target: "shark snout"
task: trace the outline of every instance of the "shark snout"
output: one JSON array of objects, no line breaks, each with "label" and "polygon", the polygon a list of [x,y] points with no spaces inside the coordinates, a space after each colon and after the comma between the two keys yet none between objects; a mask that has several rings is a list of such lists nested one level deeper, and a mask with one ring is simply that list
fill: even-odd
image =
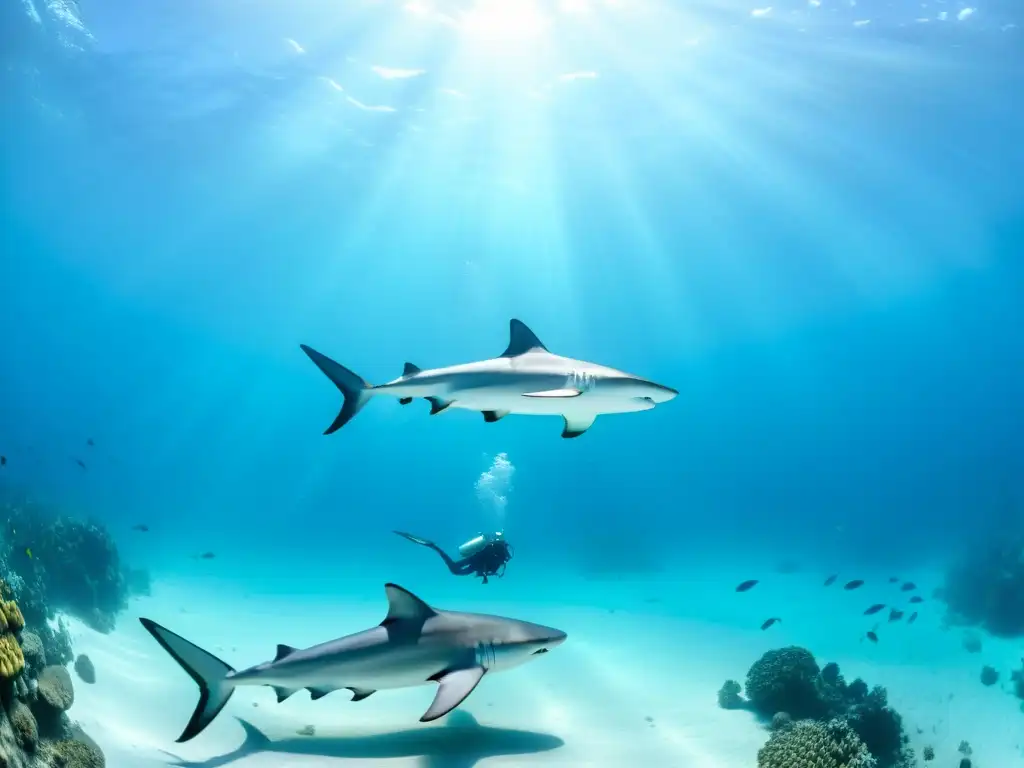
[{"label": "shark snout", "polygon": [[665,386],[654,384],[647,395],[654,403],[659,404],[673,400],[679,394],[677,390]]}]

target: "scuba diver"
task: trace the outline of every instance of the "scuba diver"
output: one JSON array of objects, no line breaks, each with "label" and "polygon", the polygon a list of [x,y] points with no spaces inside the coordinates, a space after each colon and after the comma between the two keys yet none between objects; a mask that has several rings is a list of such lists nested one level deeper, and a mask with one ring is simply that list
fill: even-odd
[{"label": "scuba diver", "polygon": [[400,531],[394,532],[414,543],[428,547],[436,551],[443,560],[452,574],[461,576],[472,574],[482,577],[482,583],[487,584],[489,576],[503,576],[508,563],[514,555],[514,550],[506,541],[502,532],[491,534],[480,534],[459,547],[460,560],[454,560],[434,543]]}]

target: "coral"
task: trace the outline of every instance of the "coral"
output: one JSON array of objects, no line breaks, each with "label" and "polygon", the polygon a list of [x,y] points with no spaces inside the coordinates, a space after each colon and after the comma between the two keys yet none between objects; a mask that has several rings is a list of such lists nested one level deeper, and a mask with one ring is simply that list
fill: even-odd
[{"label": "coral", "polygon": [[39,673],[46,665],[46,656],[42,641],[37,633],[26,631],[21,635],[21,645],[26,664],[32,669]]},{"label": "coral", "polygon": [[718,703],[721,708],[726,709],[739,709],[744,707],[746,702],[741,695],[741,687],[739,683],[734,680],[727,680],[718,693]]},{"label": "coral", "polygon": [[964,633],[962,640],[962,647],[969,653],[979,653],[982,649],[982,641],[980,636],[976,632],[968,631]]},{"label": "coral", "polygon": [[17,702],[12,709],[10,716],[11,721],[19,746],[26,752],[34,752],[38,745],[39,737],[37,721],[28,707],[23,703]]},{"label": "coral", "polygon": [[806,649],[794,645],[766,652],[748,671],[745,687],[747,697],[755,712],[767,718],[781,711],[789,712],[796,719],[821,716],[823,707],[817,684],[820,670],[812,654]]},{"label": "coral", "polygon": [[792,717],[787,712],[778,712],[773,717],[769,726],[772,731],[782,730],[790,727],[793,723]]},{"label": "coral", "polygon": [[837,718],[824,723],[809,721],[797,722],[789,728],[774,732],[766,744],[758,753],[758,768],[875,768],[876,763],[865,746],[847,724]]},{"label": "coral", "polygon": [[853,705],[848,714],[848,722],[878,761],[879,768],[911,768],[914,764],[913,754],[907,746],[908,739],[902,728],[902,717],[888,705],[886,690],[880,686],[875,686],[863,701]]},{"label": "coral", "polygon": [[922,752],[924,761],[932,761],[935,756],[934,749],[932,746],[928,745],[923,748]]},{"label": "coral", "polygon": [[95,668],[90,658],[86,655],[82,654],[77,657],[74,666],[76,672],[81,680],[88,684],[94,684],[96,681],[96,675]]},{"label": "coral", "polygon": [[70,708],[74,701],[74,692],[71,678],[68,672],[63,666],[52,665],[44,668],[38,679],[38,687],[39,699],[55,711],[63,712]]},{"label": "coral", "polygon": [[25,661],[22,650],[15,636],[11,634],[0,635],[0,679],[10,680],[20,674],[25,665]]},{"label": "coral", "polygon": [[965,756],[970,756],[973,752],[972,748],[966,740],[962,740],[958,747],[958,752]]},{"label": "coral", "polygon": [[75,738],[57,741],[50,746],[51,761],[54,768],[105,768],[105,758],[99,747],[92,741],[79,732],[75,734]]},{"label": "coral", "polygon": [[14,600],[7,600],[0,602],[0,632],[19,632],[25,627],[25,621],[21,611]]},{"label": "coral", "polygon": [[994,685],[999,680],[999,672],[990,666],[987,665],[982,668],[980,679],[982,684],[986,686]]}]

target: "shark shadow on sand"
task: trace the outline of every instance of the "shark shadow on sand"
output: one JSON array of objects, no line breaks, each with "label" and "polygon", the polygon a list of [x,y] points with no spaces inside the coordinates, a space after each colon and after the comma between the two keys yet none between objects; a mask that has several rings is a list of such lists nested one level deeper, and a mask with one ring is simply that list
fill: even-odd
[{"label": "shark shadow on sand", "polygon": [[236,718],[245,730],[245,741],[233,752],[198,762],[186,761],[168,752],[163,753],[174,759],[178,768],[221,768],[250,755],[261,753],[330,757],[346,759],[395,759],[405,757],[420,757],[420,768],[472,768],[481,760],[492,757],[533,754],[553,750],[565,745],[558,736],[537,732],[481,726],[472,715],[463,711],[451,713],[446,726],[407,729],[395,732],[345,737],[328,737],[306,736],[272,740],[245,719]]}]

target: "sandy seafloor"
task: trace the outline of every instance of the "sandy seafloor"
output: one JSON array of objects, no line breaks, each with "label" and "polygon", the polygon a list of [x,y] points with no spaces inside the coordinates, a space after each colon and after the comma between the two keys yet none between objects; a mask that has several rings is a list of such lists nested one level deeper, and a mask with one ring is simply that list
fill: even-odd
[{"label": "sandy seafloor", "polygon": [[[1009,689],[1010,669],[1021,666],[1022,644],[985,638],[981,653],[965,652],[960,629],[942,629],[941,606],[928,599],[915,626],[882,624],[878,646],[861,639],[875,621],[859,614],[871,603],[904,600],[880,575],[856,593],[822,588],[820,574],[777,576],[738,596],[733,590],[741,575],[696,573],[594,583],[573,576],[547,581],[547,594],[524,583],[492,589],[464,580],[433,581],[434,589],[409,587],[437,607],[502,614],[557,626],[569,632],[566,644],[522,667],[489,676],[454,714],[431,725],[417,722],[434,695],[434,686],[382,692],[355,704],[344,690],[313,703],[303,690],[280,705],[269,688],[240,688],[212,726],[188,744],[174,744],[197,700],[197,686],[138,624],[137,616],[149,616],[239,668],[272,658],[277,643],[306,646],[375,625],[386,613],[382,582],[362,578],[345,586],[357,599],[328,594],[299,597],[282,584],[271,594],[249,591],[226,579],[155,581],[152,596],[134,600],[113,633],[105,636],[71,620],[76,653],[88,653],[97,668],[97,682],[89,686],[76,679],[76,700],[70,713],[103,748],[110,768],[164,765],[270,767],[391,765],[442,768],[499,765],[610,766],[664,766],[684,768],[755,768],[757,751],[769,735],[748,713],[718,709],[715,695],[725,678],[743,680],[750,665],[766,650],[794,643],[810,648],[820,661],[838,661],[844,676],[886,686],[918,753],[926,743],[935,748],[935,768],[959,765],[959,742],[971,743],[975,768],[1007,768],[1023,764],[1024,714]],[[1003,674],[998,685],[986,689],[978,679],[983,664],[993,664]],[[937,581],[927,574],[902,574],[916,580],[927,594]],[[590,596],[569,606],[550,601],[568,594]],[[783,624],[761,632],[762,619],[780,614]],[[313,724],[315,737],[296,733]]]}]

